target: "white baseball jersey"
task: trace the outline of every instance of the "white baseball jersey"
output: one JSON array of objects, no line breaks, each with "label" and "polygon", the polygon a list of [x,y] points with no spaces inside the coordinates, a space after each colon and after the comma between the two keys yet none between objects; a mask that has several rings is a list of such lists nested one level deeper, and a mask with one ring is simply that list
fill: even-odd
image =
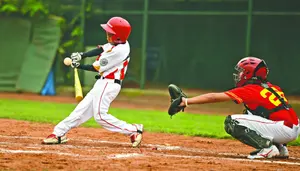
[{"label": "white baseball jersey", "polygon": [[94,117],[95,121],[101,125],[104,128],[111,131],[117,132],[128,135],[135,134],[138,130],[136,124],[130,124],[124,121],[118,119],[108,113],[109,108],[112,101],[116,98],[119,93],[121,89],[120,83],[116,83],[115,79],[123,80],[126,72],[129,61],[129,57],[130,47],[128,41],[124,44],[119,44],[115,46],[108,43],[102,46],[104,51],[99,56],[93,64],[94,68],[99,71],[100,75],[102,75],[102,78],[97,80],[93,87],[80,103],[77,106],[71,114],[57,125],[55,127],[53,133],[57,136],[62,136],[66,134],[70,129],[78,126],[90,119],[92,117]]},{"label": "white baseball jersey", "polygon": [[94,68],[98,71],[99,71],[100,75],[106,78],[123,80],[124,79],[128,64],[130,59],[129,56],[130,51],[130,47],[128,42],[124,43],[126,44],[120,44],[116,46],[112,45],[113,44],[108,43],[100,47],[102,47],[104,52],[99,55],[99,56],[93,64]]}]

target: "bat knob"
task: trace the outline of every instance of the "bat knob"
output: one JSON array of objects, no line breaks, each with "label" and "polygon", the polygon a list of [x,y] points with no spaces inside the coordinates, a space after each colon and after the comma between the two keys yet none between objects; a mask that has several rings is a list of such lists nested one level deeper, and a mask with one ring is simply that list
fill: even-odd
[{"label": "bat knob", "polygon": [[95,78],[96,79],[100,79],[102,77],[100,75],[96,75]]}]

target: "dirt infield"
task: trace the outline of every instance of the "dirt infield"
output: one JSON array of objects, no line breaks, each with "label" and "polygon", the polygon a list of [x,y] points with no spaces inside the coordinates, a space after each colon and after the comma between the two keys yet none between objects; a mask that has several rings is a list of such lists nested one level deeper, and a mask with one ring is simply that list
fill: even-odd
[{"label": "dirt infield", "polygon": [[[247,154],[254,149],[234,140],[224,140],[196,137],[190,137],[172,134],[154,133],[145,132],[143,142],[141,148],[131,148],[129,142],[129,138],[123,135],[109,132],[101,128],[85,128],[81,127],[73,129],[67,134],[70,140],[67,144],[59,145],[42,145],[41,140],[49,134],[53,130],[54,125],[4,119],[0,119],[0,170],[207,170],[211,171],[224,170],[261,170],[288,171],[300,169],[300,147],[289,147],[290,155],[290,159],[254,160],[250,160],[246,159]],[[25,95],[26,99],[32,100],[53,101],[64,103],[74,102],[73,98],[65,97],[42,97],[34,95]],[[0,94],[0,98],[24,98],[24,95],[8,94]],[[122,107],[123,102],[115,102],[114,106]],[[133,108],[134,104],[126,104],[125,107]]]}]

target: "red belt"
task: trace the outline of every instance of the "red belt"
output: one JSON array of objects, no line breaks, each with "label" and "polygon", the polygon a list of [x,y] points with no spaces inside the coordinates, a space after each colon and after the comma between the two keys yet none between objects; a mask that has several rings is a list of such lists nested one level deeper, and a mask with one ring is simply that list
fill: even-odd
[{"label": "red belt", "polygon": [[[118,79],[113,79],[114,81],[114,83],[116,83],[120,85],[121,85],[122,81]],[[96,74],[95,79],[109,79],[104,77],[103,77],[99,75],[97,75]]]}]

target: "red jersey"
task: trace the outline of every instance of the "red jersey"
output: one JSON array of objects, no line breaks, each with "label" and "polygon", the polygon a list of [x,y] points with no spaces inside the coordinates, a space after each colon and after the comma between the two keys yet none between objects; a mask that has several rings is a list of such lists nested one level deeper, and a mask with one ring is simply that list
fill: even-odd
[{"label": "red jersey", "polygon": [[[258,107],[261,106],[269,110],[273,109],[278,106],[283,105],[282,104],[278,98],[272,93],[267,89],[259,85],[253,84],[249,84],[242,87],[235,88],[231,90],[225,92],[225,95],[226,94],[232,98],[237,104],[244,103],[250,110],[254,110]],[[288,126],[293,126],[290,124],[292,124],[298,125],[298,118],[295,112],[291,107],[289,110],[281,110],[271,113],[268,119],[272,120],[273,121],[285,121],[285,124],[289,124],[291,125]],[[284,94],[279,86],[273,85],[270,83],[268,83],[268,86],[273,89],[276,93],[282,97],[283,97],[287,104],[288,104],[288,100],[285,98]]]}]

